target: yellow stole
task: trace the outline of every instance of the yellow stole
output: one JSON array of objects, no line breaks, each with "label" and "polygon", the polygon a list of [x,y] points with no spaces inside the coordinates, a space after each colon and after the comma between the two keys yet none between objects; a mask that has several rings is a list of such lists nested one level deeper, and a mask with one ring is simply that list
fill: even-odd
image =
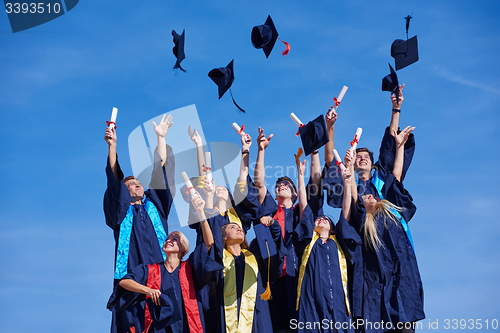
[{"label": "yellow stole", "polygon": [[243,229],[243,227],[240,219],[234,208],[230,208],[227,212],[223,213],[220,214],[224,217],[227,213],[229,219],[229,223],[236,223],[239,227]]},{"label": "yellow stole", "polygon": [[[343,286],[345,303],[347,312],[347,315],[350,315],[350,309],[348,297],[348,291],[347,286],[348,282],[347,271],[347,265],[344,253],[343,252],[336,239],[335,235],[330,235],[330,239],[334,241],[337,248],[338,257]],[[302,283],[305,271],[309,258],[313,246],[320,236],[314,231],[311,242],[305,247],[304,253],[302,257],[302,261],[299,269],[299,273],[297,291],[296,310],[298,310],[300,300]]]},{"label": "yellow stole", "polygon": [[223,252],[224,276],[224,304],[226,332],[237,333],[251,333],[252,329],[257,293],[257,283],[258,265],[255,257],[249,250],[241,249],[242,253],[245,257],[245,263],[243,287],[243,293],[241,298],[240,313],[237,313],[236,270],[234,256],[224,248]]}]

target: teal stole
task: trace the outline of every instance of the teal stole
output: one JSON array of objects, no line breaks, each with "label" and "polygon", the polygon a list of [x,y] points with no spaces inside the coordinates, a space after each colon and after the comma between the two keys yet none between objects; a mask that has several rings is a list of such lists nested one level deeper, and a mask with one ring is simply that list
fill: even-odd
[{"label": "teal stole", "polygon": [[[399,220],[406,234],[408,242],[412,248],[413,249],[415,248],[414,247],[411,233],[408,224],[402,216],[398,211],[394,209],[390,209],[390,210]],[[371,179],[372,184],[374,185],[377,191],[378,195],[381,199],[385,199],[383,196],[382,191],[381,191],[385,183],[385,181],[380,177],[378,172],[376,171],[375,171],[372,178]]]},{"label": "teal stole", "polygon": [[[115,269],[114,278],[119,279],[123,278],[127,273],[128,260],[130,243],[130,238],[132,230],[133,220],[133,205],[130,205],[126,215],[120,226],[120,230],[119,235]],[[161,250],[167,236],[157,209],[155,205],[147,198],[146,198],[144,203],[146,212],[151,220],[153,225],[164,261],[166,260],[166,255]]]}]

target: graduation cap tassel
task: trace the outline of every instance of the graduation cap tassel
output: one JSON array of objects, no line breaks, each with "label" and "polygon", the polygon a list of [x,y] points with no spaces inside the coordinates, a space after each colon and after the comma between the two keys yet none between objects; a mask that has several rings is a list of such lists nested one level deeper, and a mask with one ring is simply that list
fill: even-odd
[{"label": "graduation cap tassel", "polygon": [[265,291],[260,295],[261,299],[266,301],[272,299],[272,297],[270,287],[270,268],[271,258],[269,249],[267,240],[266,243],[266,247],[268,254],[268,268],[267,285]]},{"label": "graduation cap tassel", "polygon": [[241,112],[246,113],[246,111],[239,106],[235,101],[233,96],[232,93],[231,89],[229,89],[232,100],[234,104]]},{"label": "graduation cap tassel", "polygon": [[406,22],[406,30],[407,40],[408,38],[408,33],[410,22],[410,21],[412,17],[411,15],[407,15],[405,18]]},{"label": "graduation cap tassel", "polygon": [[278,37],[277,39],[284,43],[286,47],[286,48],[283,52],[282,50],[282,55],[288,55],[289,52],[291,48],[289,43],[288,43],[284,41]]}]

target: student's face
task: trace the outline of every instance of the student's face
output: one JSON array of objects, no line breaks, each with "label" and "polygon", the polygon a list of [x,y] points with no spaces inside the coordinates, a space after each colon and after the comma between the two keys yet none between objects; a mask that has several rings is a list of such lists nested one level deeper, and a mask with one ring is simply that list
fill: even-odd
[{"label": "student's face", "polygon": [[226,227],[225,232],[225,236],[226,240],[239,240],[243,241],[245,236],[243,231],[237,224],[231,223]]},{"label": "student's face", "polygon": [[290,183],[286,181],[279,182],[281,183],[276,184],[276,197],[288,198],[292,198],[293,194],[293,192],[292,187]]},{"label": "student's face", "polygon": [[140,181],[136,179],[129,179],[129,180],[125,182],[126,187],[128,188],[129,192],[132,197],[143,197],[144,193],[144,188]]},{"label": "student's face", "polygon": [[366,194],[368,195],[363,195],[361,198],[363,202],[363,204],[367,210],[369,212],[373,211],[377,202],[378,202],[377,198],[371,194]]},{"label": "student's face", "polygon": [[327,229],[325,230],[331,231],[331,226],[330,222],[327,217],[321,216],[315,219],[315,229],[318,228]]},{"label": "student's face", "polygon": [[163,248],[162,248],[165,254],[169,254],[174,253],[176,254],[180,252],[183,247],[180,240],[180,236],[177,234],[170,234],[164,243]]},{"label": "student's face", "polygon": [[367,152],[358,152],[356,154],[354,166],[356,171],[365,170],[371,170],[372,166],[372,163],[370,158],[370,154]]},{"label": "student's face", "polygon": [[216,186],[215,191],[215,195],[216,193],[217,198],[224,199],[222,200],[228,201],[229,197],[229,193],[226,187],[224,186]]}]

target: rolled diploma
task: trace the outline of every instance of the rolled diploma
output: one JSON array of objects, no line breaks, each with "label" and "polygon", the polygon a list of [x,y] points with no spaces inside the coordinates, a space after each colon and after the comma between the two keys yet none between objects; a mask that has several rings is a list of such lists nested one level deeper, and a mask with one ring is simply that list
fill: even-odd
[{"label": "rolled diploma", "polygon": [[337,160],[336,164],[340,167],[341,171],[344,171],[345,169],[345,167],[341,160],[339,155],[336,149],[333,149],[333,152],[336,162]]},{"label": "rolled diploma", "polygon": [[362,128],[357,128],[353,141],[351,145],[351,149],[354,151],[356,149],[359,142],[359,140],[362,134]]},{"label": "rolled diploma", "polygon": [[304,125],[303,124],[299,119],[294,113],[290,113],[290,117],[297,125],[298,126]]},{"label": "rolled diploma", "polygon": [[235,122],[233,124],[232,122],[232,127],[237,133],[241,135],[245,135],[245,132],[241,131],[241,127]]},{"label": "rolled diploma", "polygon": [[209,168],[211,168],[206,170],[206,182],[210,185],[208,186],[212,187],[212,181],[211,162],[211,153],[209,152],[205,152],[205,167]]},{"label": "rolled diploma", "polygon": [[186,187],[188,190],[192,198],[198,195],[193,186],[186,172],[182,172],[181,175],[185,183]]},{"label": "rolled diploma", "polygon": [[117,117],[118,109],[115,107],[112,108],[112,113],[111,115],[109,128],[115,128],[116,121]]},{"label": "rolled diploma", "polygon": [[[348,87],[344,85],[339,94],[336,101],[341,102],[344,96],[348,89]],[[334,105],[333,109],[336,111],[338,107],[337,105]]]}]

